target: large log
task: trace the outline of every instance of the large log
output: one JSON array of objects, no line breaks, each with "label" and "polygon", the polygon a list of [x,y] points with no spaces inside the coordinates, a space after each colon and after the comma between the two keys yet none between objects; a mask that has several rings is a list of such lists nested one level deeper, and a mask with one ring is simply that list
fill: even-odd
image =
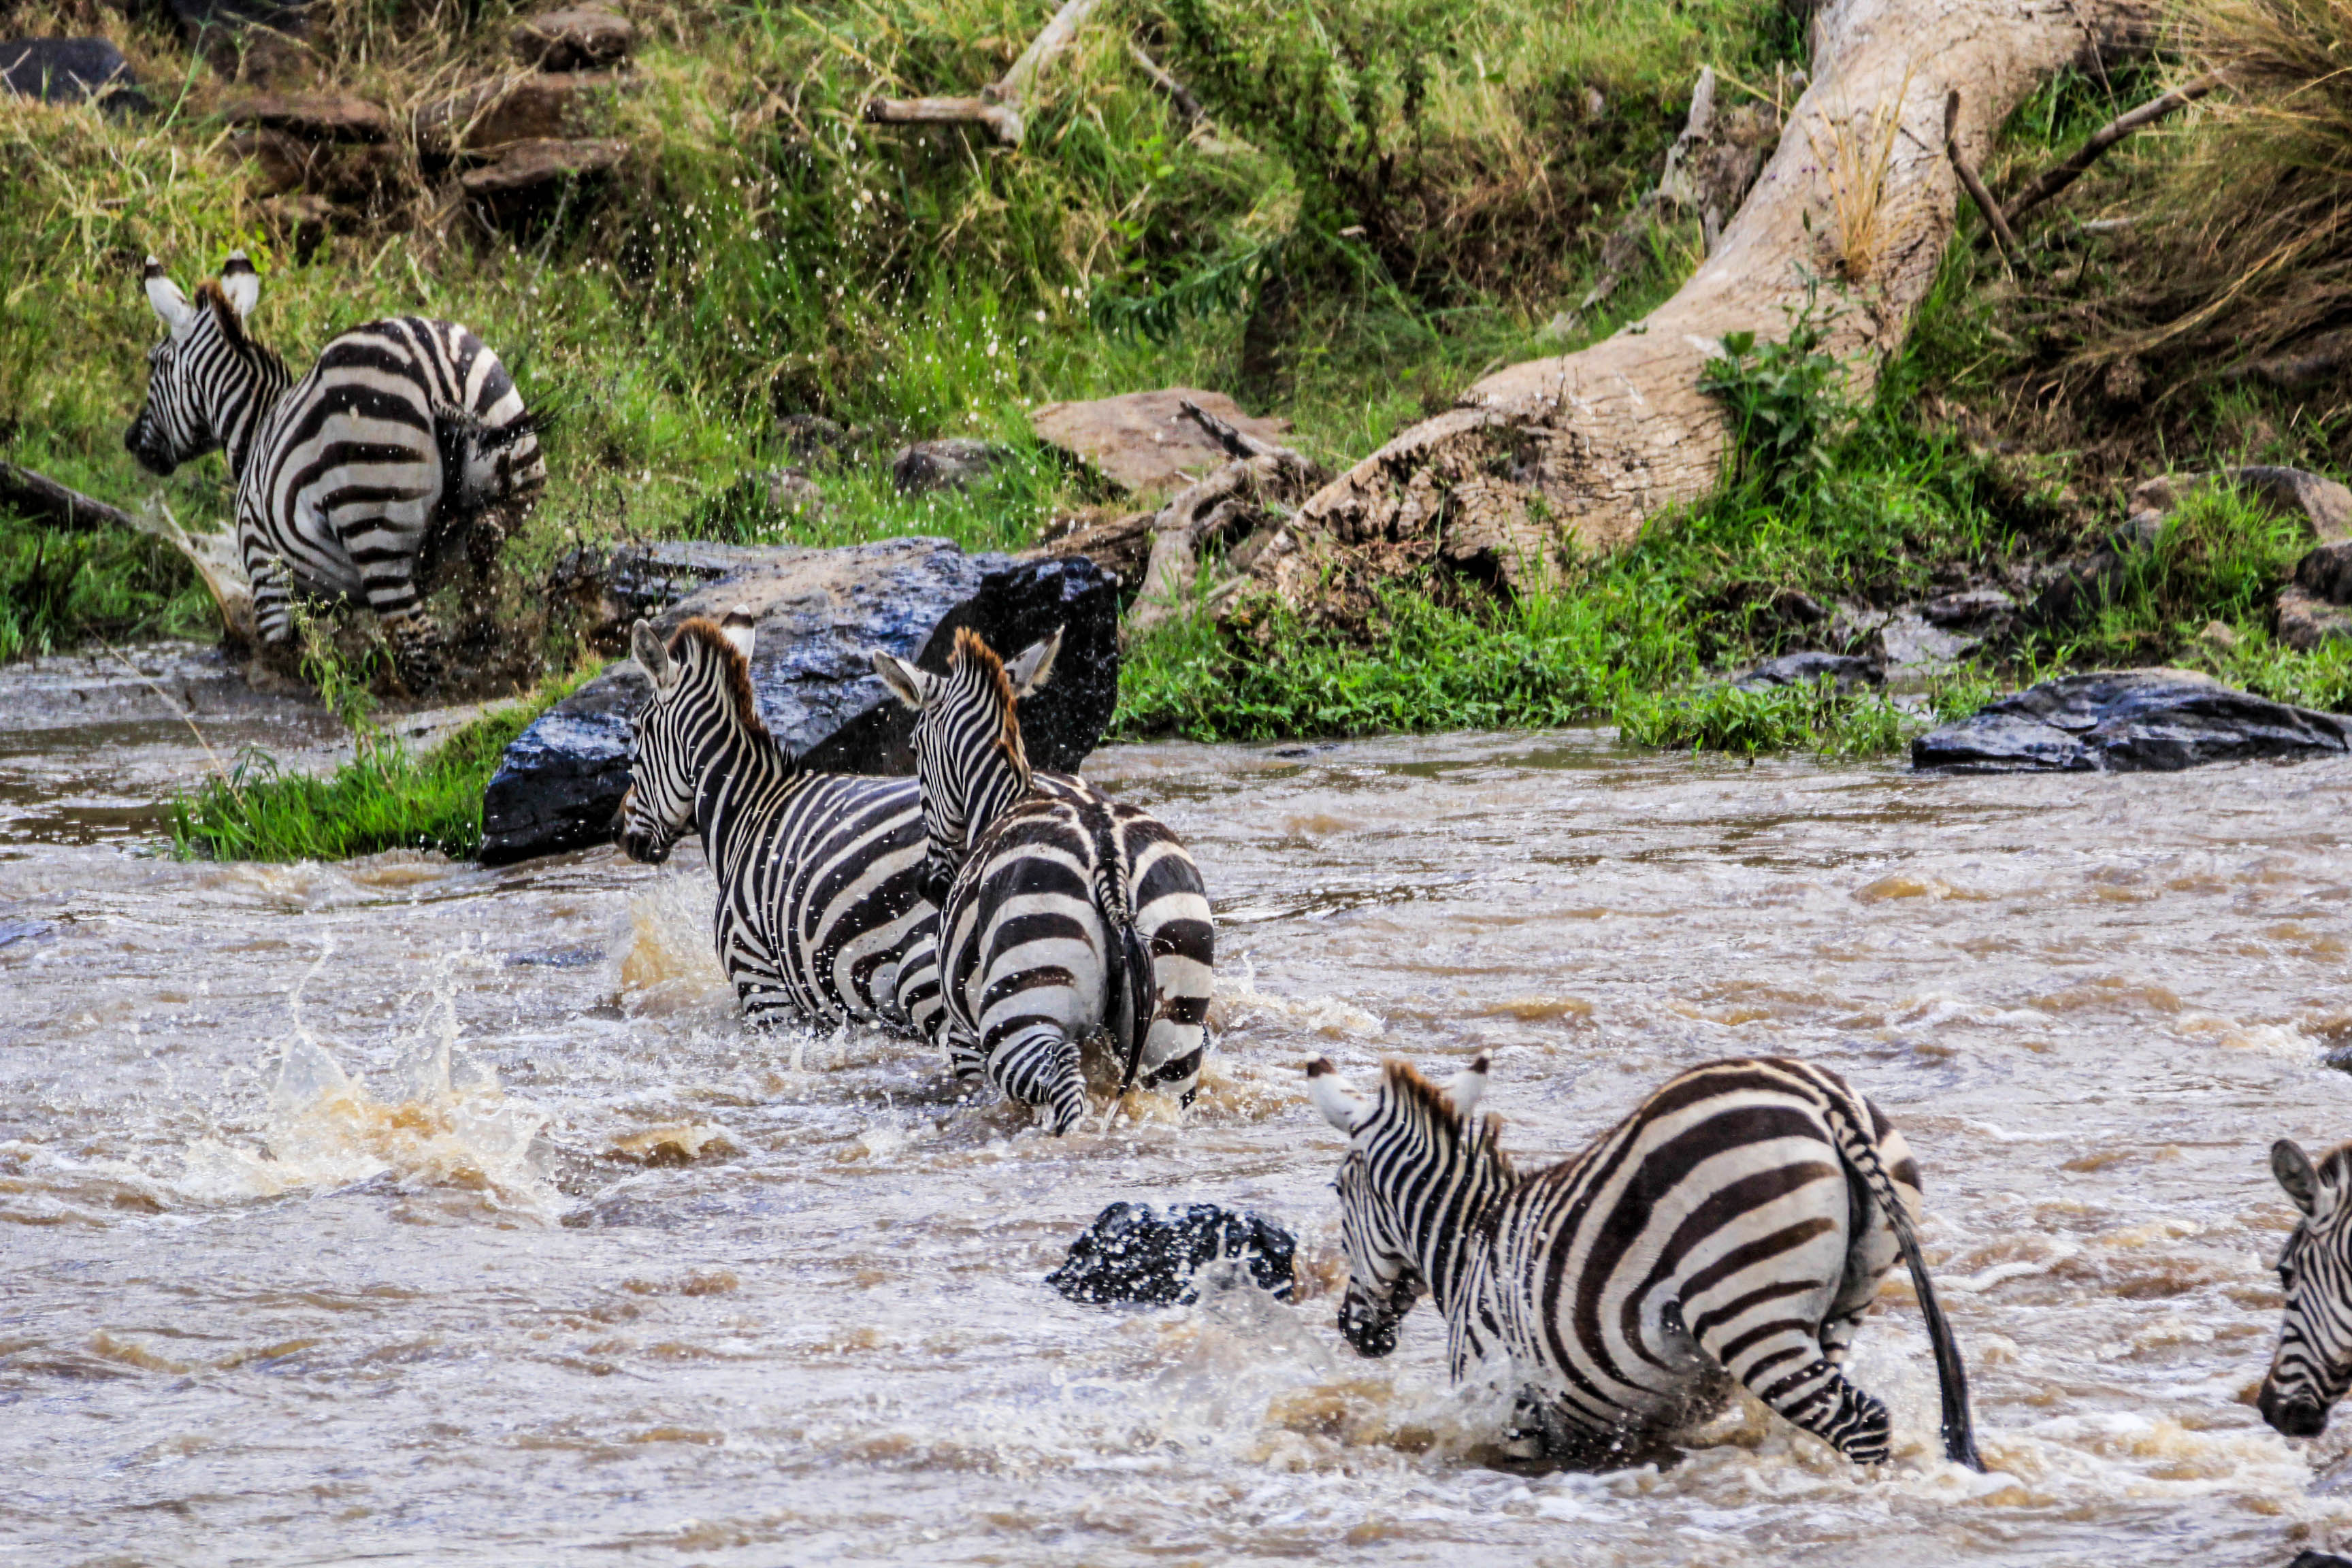
[{"label": "large log", "polygon": [[[1701,370],[1728,331],[1782,337],[1812,278],[1838,314],[1829,348],[1853,364],[1851,392],[1864,395],[1931,285],[1955,223],[1956,174],[1944,141],[1947,95],[1961,94],[1953,132],[1970,163],[1980,163],[1999,125],[2030,90],[2065,64],[2144,44],[2156,21],[2153,0],[1831,0],[1813,22],[1813,81],[1795,106],[1775,153],[1711,255],[1675,295],[1643,320],[1578,353],[1517,364],[1479,380],[1451,410],[1411,427],[1315,495],[1251,567],[1255,584],[1324,622],[1355,624],[1370,607],[1369,587],[1381,576],[1437,563],[1496,574],[1516,586],[1539,581],[1568,554],[1618,547],[1659,512],[1705,497],[1720,477],[1730,431],[1722,407],[1698,386]],[[1875,236],[1857,239],[1857,215],[1874,219]]]},{"label": "large log", "polygon": [[[738,604],[749,605],[760,623],[751,671],[755,698],[770,731],[812,768],[866,773],[911,773],[911,717],[874,676],[867,650],[878,646],[930,670],[943,670],[956,626],[971,626],[998,648],[1013,651],[1062,627],[1065,639],[1053,680],[1022,706],[1023,734],[1032,761],[1044,769],[1076,772],[1111,719],[1118,689],[1117,582],[1084,557],[1020,561],[999,555],[968,555],[945,539],[899,538],[836,550],[700,544],[633,547],[603,568],[605,590],[628,615],[676,599],[651,619],[667,635],[692,615],[720,616]],[[539,719],[509,746],[485,793],[482,861],[493,866],[604,841],[628,783],[632,718],[650,695],[647,680],[634,660],[621,659]]]}]

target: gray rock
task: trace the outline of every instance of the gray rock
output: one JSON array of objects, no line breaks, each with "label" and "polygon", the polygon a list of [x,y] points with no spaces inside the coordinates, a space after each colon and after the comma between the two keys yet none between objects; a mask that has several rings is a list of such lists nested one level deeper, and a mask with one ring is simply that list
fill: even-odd
[{"label": "gray rock", "polygon": [[2352,639],[2352,610],[2305,592],[2300,587],[2290,585],[2280,592],[2275,602],[2277,634],[2281,641],[2300,651],[2310,651],[2333,639]]},{"label": "gray rock", "polygon": [[1980,647],[1981,638],[1964,636],[1931,623],[1919,610],[1906,608],[1889,618],[1877,631],[1877,646],[1890,679],[1932,676],[1948,670]]},{"label": "gray rock", "polygon": [[78,103],[93,98],[109,112],[146,112],[152,108],[126,58],[113,44],[100,37],[0,40],[0,86],[16,95],[50,103]]},{"label": "gray rock", "polygon": [[1921,615],[1930,625],[1948,630],[1961,630],[1984,633],[2003,626],[2017,613],[2017,602],[2009,593],[1995,587],[1979,587],[1936,597],[1921,606]]},{"label": "gray rock", "polygon": [[631,21],[602,7],[587,6],[558,9],[517,23],[511,37],[517,58],[544,71],[572,71],[624,63],[633,51],[636,32]]},{"label": "gray rock", "polygon": [[1004,449],[971,437],[949,437],[914,443],[899,450],[893,458],[891,472],[895,487],[901,495],[919,495],[949,489],[961,489],[982,479],[1009,455]]},{"label": "gray rock", "polygon": [[811,468],[832,468],[840,466],[848,448],[860,439],[862,432],[846,428],[826,416],[810,414],[780,415],[775,421],[775,431],[795,465]]},{"label": "gray rock", "polygon": [[1784,655],[1760,664],[1733,679],[1731,684],[1746,690],[1812,684],[1823,679],[1833,679],[1840,693],[1885,684],[1885,674],[1874,662],[1864,658],[1825,652],[1811,651]]},{"label": "gray rock", "polygon": [[787,467],[782,469],[771,470],[763,477],[766,492],[766,502],[771,510],[793,518],[814,518],[823,510],[824,490],[810,476],[797,467]]},{"label": "gray rock", "polygon": [[2192,494],[2215,484],[2231,485],[2252,493],[2281,511],[2304,518],[2319,543],[2352,539],[2352,489],[2308,470],[2256,464],[2199,474],[2158,476],[2143,482],[2132,491],[2128,506],[2135,514],[2144,511],[2168,513]]},{"label": "gray rock", "polygon": [[[1118,610],[1116,581],[1083,557],[1024,561],[996,555],[970,556],[944,539],[901,538],[839,550],[694,543],[635,547],[615,555],[608,579],[642,604],[692,585],[654,618],[666,635],[692,615],[720,616],[738,604],[750,605],[760,624],[752,679],[762,717],[774,735],[814,768],[891,775],[912,772],[911,714],[888,695],[866,657],[875,646],[941,670],[957,626],[971,626],[999,649],[1016,650],[1062,626],[1066,636],[1054,679],[1022,708],[1024,738],[1034,765],[1075,772],[1093,748],[1117,704]],[[542,717],[511,744],[484,795],[484,863],[500,864],[605,841],[629,777],[630,721],[649,694],[643,672],[625,658],[614,664]]]},{"label": "gray rock", "polygon": [[2294,574],[2294,586],[2315,598],[2332,605],[2352,605],[2352,542],[2339,542],[2320,546],[2306,553],[2298,563]]},{"label": "gray rock", "polygon": [[1973,717],[1915,739],[1911,759],[1917,769],[1974,773],[2032,771],[2101,772],[2172,771],[2210,763],[2270,757],[2342,756],[2352,747],[2352,723],[2341,716],[2283,705],[2229,687],[2200,674],[2171,668],[2090,673],[2062,678],[2000,700]]}]

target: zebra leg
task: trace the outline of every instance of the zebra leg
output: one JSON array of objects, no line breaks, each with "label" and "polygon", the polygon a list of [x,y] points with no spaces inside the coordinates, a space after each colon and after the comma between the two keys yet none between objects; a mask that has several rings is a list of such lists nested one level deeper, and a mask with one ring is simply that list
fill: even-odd
[{"label": "zebra leg", "polygon": [[1048,1130],[1056,1137],[1078,1124],[1086,1113],[1087,1100],[1076,1042],[1058,1024],[1036,1019],[997,1042],[987,1055],[987,1074],[1005,1094],[1020,1102],[1046,1110]]},{"label": "zebra leg", "polygon": [[1822,1327],[1820,1339],[1824,1359],[1833,1365],[1843,1366],[1864,1314],[1859,1310],[1849,1314],[1830,1319]]},{"label": "zebra leg", "polygon": [[1700,1335],[1700,1345],[1763,1403],[1790,1422],[1820,1437],[1859,1465],[1883,1464],[1890,1458],[1891,1417],[1884,1403],[1851,1384],[1836,1363],[1852,1336],[1851,1326],[1838,1338],[1835,1358],[1811,1326],[1788,1319],[1754,1329],[1737,1319]]},{"label": "zebra leg", "polygon": [[257,637],[264,645],[286,645],[291,640],[290,598],[284,574],[274,566],[248,562],[247,570]]}]

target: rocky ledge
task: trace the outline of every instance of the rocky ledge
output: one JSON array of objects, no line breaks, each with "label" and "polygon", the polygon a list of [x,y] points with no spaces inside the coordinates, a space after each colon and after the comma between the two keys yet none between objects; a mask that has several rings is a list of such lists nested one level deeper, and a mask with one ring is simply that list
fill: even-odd
[{"label": "rocky ledge", "polygon": [[2352,719],[2270,701],[2191,671],[2172,668],[2081,674],[2049,681],[1994,702],[1972,717],[1915,739],[1911,755],[1916,769],[1962,773],[2175,771],[2214,762],[2347,754],[2352,748]]},{"label": "rocky ledge", "polygon": [[[945,539],[905,538],[837,550],[796,547],[654,546],[622,552],[602,568],[610,595],[630,609],[668,604],[652,621],[666,635],[692,616],[718,616],[746,604],[760,622],[751,679],[762,717],[774,736],[813,768],[881,774],[911,773],[911,717],[872,672],[866,651],[878,646],[931,670],[943,669],[955,628],[969,625],[1006,654],[1064,627],[1064,646],[1049,685],[1022,706],[1024,741],[1034,765],[1065,772],[1078,769],[1109,721],[1118,700],[1118,603],[1116,581],[1084,558],[1022,561],[1001,555],[971,556]],[[484,796],[484,863],[501,864],[605,841],[629,778],[632,719],[649,695],[646,678],[633,660],[617,661],[541,718],[509,746]]]}]

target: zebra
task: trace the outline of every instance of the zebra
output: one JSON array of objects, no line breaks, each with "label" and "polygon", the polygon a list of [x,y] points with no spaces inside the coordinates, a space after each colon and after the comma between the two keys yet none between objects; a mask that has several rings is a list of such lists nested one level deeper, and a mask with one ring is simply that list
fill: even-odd
[{"label": "zebra", "polygon": [[227,257],[220,279],[199,283],[192,303],[152,255],[145,263],[145,294],[168,335],[150,351],[150,389],[124,444],[146,468],[162,476],[216,447],[224,447],[235,484],[237,552],[251,584],[257,634],[266,645],[289,641],[295,593],[331,600],[362,598],[391,636],[402,678],[415,686],[437,675],[433,626],[420,602],[444,560],[462,546],[478,574],[535,502],[548,478],[534,420],[501,361],[464,326],[410,316],[373,321],[336,336],[298,384],[277,354],[249,335],[260,279],[242,249]]},{"label": "zebra", "polygon": [[1078,1048],[1086,1038],[1108,1031],[1124,1058],[1119,1091],[1138,1082],[1167,1088],[1189,1106],[1205,1058],[1213,952],[1213,915],[1197,867],[1173,833],[1142,809],[1115,801],[1079,781],[1046,789],[1028,767],[1016,703],[1048,678],[1059,634],[1005,665],[975,632],[960,627],[945,675],[932,675],[877,649],[871,661],[893,691],[918,714],[913,740],[928,835],[925,874],[939,910],[935,952],[908,960],[898,980],[900,1005],[947,1046],[960,1079],[984,1075],[1011,1098],[1040,1110],[1055,1136],[1077,1124],[1087,1106]]},{"label": "zebra", "polygon": [[1889,1412],[1841,1371],[1848,1346],[1898,1253],[1911,1271],[1940,1376],[1945,1454],[1979,1470],[1962,1359],[1939,1306],[1913,1228],[1919,1174],[1901,1134],[1834,1072],[1785,1058],[1717,1061],[1676,1076],[1579,1156],[1522,1178],[1498,1146],[1500,1118],[1476,1116],[1491,1068],[1484,1053],[1442,1089],[1401,1060],[1388,1060],[1376,1094],[1358,1093],[1321,1058],[1306,1068],[1312,1102],[1349,1140],[1338,1184],[1349,1274],[1338,1324],[1360,1353],[1381,1357],[1394,1348],[1399,1322],[1426,1289],[1447,1321],[1451,1373],[1458,1382],[1498,1349],[1520,1381],[1509,1438],[1517,1453],[1590,1463],[1623,1459],[1718,1407],[1737,1381],[1776,1412],[1863,1465],[1885,1463],[1890,1453]]},{"label": "zebra", "polygon": [[2352,1143],[2326,1152],[2315,1165],[2296,1142],[2283,1139],[2272,1145],[2270,1168],[2300,1214],[2276,1263],[2284,1298],[2280,1342],[2258,1396],[2258,1411],[2272,1427],[2289,1436],[2316,1436],[2326,1429],[2333,1405],[2352,1387],[2352,1226],[2346,1194],[2352,1189]]},{"label": "zebra", "polygon": [[747,1016],[760,1025],[793,1016],[829,1022],[888,1020],[891,976],[912,942],[927,947],[936,913],[919,893],[925,840],[919,785],[914,780],[807,772],[770,735],[757,710],[748,670],[758,631],[749,609],[739,606],[719,622],[690,617],[666,641],[642,618],[632,628],[632,654],[652,681],[652,698],[635,717],[630,784],[617,816],[622,847],[633,860],[659,865],[687,831],[699,832],[719,890],[713,920],[717,952]]}]

